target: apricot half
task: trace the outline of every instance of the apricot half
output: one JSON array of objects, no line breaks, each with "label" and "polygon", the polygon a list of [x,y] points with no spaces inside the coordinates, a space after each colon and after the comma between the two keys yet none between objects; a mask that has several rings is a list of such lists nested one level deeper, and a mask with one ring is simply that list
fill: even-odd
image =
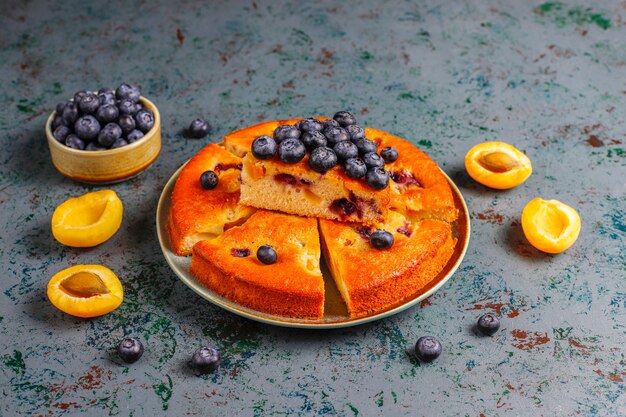
[{"label": "apricot half", "polygon": [[123,213],[123,205],[114,190],[100,190],[102,191],[91,192],[64,202],[55,209],[51,221],[52,233],[56,240],[65,245],[75,247],[92,247],[104,242],[114,235],[121,225]]},{"label": "apricot half", "polygon": [[544,252],[554,254],[563,252],[571,246],[577,240],[581,226],[581,221],[579,216],[575,209],[556,200],[544,200],[540,198],[535,198],[527,204],[523,210],[521,221],[524,234],[530,243],[536,248]]},{"label": "apricot half", "polygon": [[99,316],[111,312],[119,306],[123,299],[123,289],[120,281],[110,269],[100,265],[77,265],[58,272],[50,280],[47,287],[47,295],[54,306],[66,313],[74,316],[86,318]]},{"label": "apricot half", "polygon": [[486,142],[474,146],[468,152],[465,157],[465,166],[468,173],[474,180],[486,186],[497,189],[509,189],[521,184],[532,174],[532,166],[528,157],[511,145],[503,142]]}]

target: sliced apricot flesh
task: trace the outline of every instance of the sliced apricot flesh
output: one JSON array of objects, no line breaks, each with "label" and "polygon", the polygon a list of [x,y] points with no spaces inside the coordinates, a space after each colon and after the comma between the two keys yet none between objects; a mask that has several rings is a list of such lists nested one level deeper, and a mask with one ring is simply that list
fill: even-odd
[{"label": "sliced apricot flesh", "polygon": [[60,310],[71,315],[84,318],[96,317],[114,311],[123,301],[123,289],[120,281],[111,269],[100,265],[76,265],[56,273],[50,280],[47,287],[47,294],[52,304]]},{"label": "sliced apricot flesh", "polygon": [[556,200],[544,200],[540,198],[536,198],[527,204],[523,210],[521,220],[523,231],[528,241],[536,248],[544,252],[554,254],[561,253],[570,247],[577,240],[581,226],[581,221],[579,216],[575,209]]},{"label": "sliced apricot flesh", "polygon": [[532,174],[532,166],[529,158],[513,146],[503,142],[486,142],[474,146],[468,152],[465,157],[465,166],[468,173],[473,179],[482,184],[491,188],[500,189],[509,189],[521,184]]},{"label": "sliced apricot flesh", "polygon": [[53,235],[59,242],[67,246],[78,247],[91,247],[101,244],[114,235],[121,225],[123,213],[123,204],[113,189],[93,192],[87,193],[79,197],[69,199],[58,206],[53,213],[51,224]]}]

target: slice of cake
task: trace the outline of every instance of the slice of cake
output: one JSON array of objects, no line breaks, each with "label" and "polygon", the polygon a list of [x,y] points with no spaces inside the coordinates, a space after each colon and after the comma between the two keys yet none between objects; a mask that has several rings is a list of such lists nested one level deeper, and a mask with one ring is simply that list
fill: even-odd
[{"label": "slice of cake", "polygon": [[[200,240],[210,240],[220,235],[230,227],[243,223],[256,209],[239,204],[240,175],[242,163],[241,159],[215,144],[210,144],[204,148],[187,163],[179,175],[172,193],[169,220],[167,228],[174,253],[180,256],[190,256],[193,245]],[[213,189],[206,189],[202,187],[200,178],[203,173],[210,170],[216,172],[218,179],[217,186]]]},{"label": "slice of cake", "polygon": [[[194,246],[190,271],[201,283],[212,291],[241,305],[255,310],[275,315],[297,318],[318,319],[323,316],[324,302],[324,284],[320,268],[320,246],[316,220],[262,210],[258,210],[243,225],[231,228],[219,237],[210,241],[201,241]],[[276,251],[277,259],[275,263],[266,265],[257,258],[257,249],[264,245],[270,245]]]},{"label": "slice of cake", "polygon": [[[450,224],[444,221],[427,219],[413,224],[402,215],[390,210],[385,221],[373,227],[320,219],[319,223],[324,257],[343,299],[346,303],[351,317],[358,318],[400,304],[405,298],[415,294],[429,284],[442,270],[452,256],[456,242],[452,236]],[[394,243],[390,248],[380,250],[373,247],[370,241],[370,237],[376,229],[384,229],[393,235]]]}]

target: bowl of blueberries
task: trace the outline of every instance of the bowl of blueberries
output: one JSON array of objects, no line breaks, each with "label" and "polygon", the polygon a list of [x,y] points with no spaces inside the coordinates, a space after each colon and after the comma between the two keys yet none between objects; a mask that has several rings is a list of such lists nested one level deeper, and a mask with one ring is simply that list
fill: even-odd
[{"label": "bowl of blueberries", "polygon": [[82,90],[75,93],[72,99],[59,103],[46,122],[45,130],[53,164],[60,173],[67,177],[80,182],[100,184],[120,182],[138,175],[156,160],[161,150],[161,127],[159,111],[154,104],[142,96],[139,88],[123,82],[117,89],[103,88],[97,91]]}]

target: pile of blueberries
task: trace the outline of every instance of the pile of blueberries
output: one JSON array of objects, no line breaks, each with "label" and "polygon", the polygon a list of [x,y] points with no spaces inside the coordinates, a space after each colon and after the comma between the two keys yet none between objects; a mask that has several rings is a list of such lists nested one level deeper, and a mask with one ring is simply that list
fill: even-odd
[{"label": "pile of blueberries", "polygon": [[291,164],[296,163],[303,159],[308,151],[310,152],[309,161],[309,167],[315,171],[323,173],[340,163],[347,177],[358,179],[365,178],[365,182],[372,188],[377,190],[384,189],[389,183],[390,173],[384,169],[384,164],[394,162],[398,157],[398,151],[392,147],[385,147],[378,155],[376,143],[366,138],[364,129],[358,125],[356,119],[353,114],[347,111],[340,111],[335,114],[332,120],[320,121],[313,118],[304,119],[293,125],[281,125],[276,128],[272,136],[259,136],[252,142],[252,153],[258,159],[271,159],[277,154],[281,161]]},{"label": "pile of blueberries", "polygon": [[54,138],[64,145],[74,149],[95,151],[118,148],[137,141],[154,126],[154,115],[152,111],[142,105],[139,100],[141,95],[140,88],[123,82],[116,90],[103,88],[95,92],[82,90],[75,93],[72,100],[59,103],[56,107],[56,112],[51,127]]}]

